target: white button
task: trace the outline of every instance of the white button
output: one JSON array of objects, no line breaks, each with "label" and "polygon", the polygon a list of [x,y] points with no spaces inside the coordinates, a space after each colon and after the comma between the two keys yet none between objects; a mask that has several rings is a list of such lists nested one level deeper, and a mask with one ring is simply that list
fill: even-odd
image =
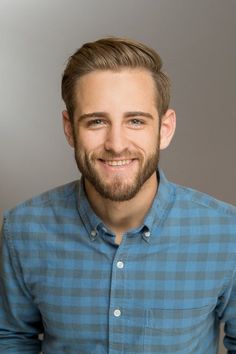
[{"label": "white button", "polygon": [[144,231],[144,236],[146,237],[150,237],[150,231],[146,231],[145,233]]},{"label": "white button", "polygon": [[117,268],[122,269],[124,267],[124,263],[122,261],[118,261],[117,264]]},{"label": "white button", "polygon": [[97,233],[96,230],[92,230],[91,232],[91,236],[94,237],[96,237]]},{"label": "white button", "polygon": [[121,311],[119,309],[115,309],[117,310],[114,310],[114,315],[115,317],[119,317],[121,315]]}]

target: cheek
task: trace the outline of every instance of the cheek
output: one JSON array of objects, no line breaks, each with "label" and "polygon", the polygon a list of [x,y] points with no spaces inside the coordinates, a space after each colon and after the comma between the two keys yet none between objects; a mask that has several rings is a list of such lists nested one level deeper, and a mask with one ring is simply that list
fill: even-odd
[{"label": "cheek", "polygon": [[104,142],[104,138],[102,133],[98,131],[94,132],[95,131],[86,131],[85,133],[81,132],[81,133],[77,135],[77,149],[80,149],[88,152],[93,151],[100,148]]},{"label": "cheek", "polygon": [[138,137],[137,135],[134,141],[133,139],[133,141],[138,148],[144,151],[145,154],[151,153],[156,151],[159,145],[159,137],[157,132],[155,135],[153,131],[146,134],[140,134]]}]

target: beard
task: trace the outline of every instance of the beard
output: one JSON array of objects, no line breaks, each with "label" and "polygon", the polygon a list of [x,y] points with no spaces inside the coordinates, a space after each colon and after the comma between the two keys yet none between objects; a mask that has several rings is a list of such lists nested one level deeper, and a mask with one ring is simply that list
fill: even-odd
[{"label": "beard", "polygon": [[[76,143],[75,150],[75,159],[78,167],[83,177],[89,181],[90,183],[101,196],[112,201],[119,202],[127,201],[133,198],[140,190],[144,184],[154,173],[157,169],[159,161],[159,155],[160,151],[159,146],[159,140],[155,151],[147,156],[145,163],[141,154],[133,153],[127,150],[120,154],[116,154],[111,151],[102,152],[97,154],[93,152],[89,154],[85,152],[81,152],[79,144]],[[114,175],[111,182],[104,181],[102,174],[97,171],[95,164],[98,159],[106,160],[110,160],[121,157],[128,159],[137,159],[139,166],[138,171],[129,180],[122,174],[118,171]]]}]

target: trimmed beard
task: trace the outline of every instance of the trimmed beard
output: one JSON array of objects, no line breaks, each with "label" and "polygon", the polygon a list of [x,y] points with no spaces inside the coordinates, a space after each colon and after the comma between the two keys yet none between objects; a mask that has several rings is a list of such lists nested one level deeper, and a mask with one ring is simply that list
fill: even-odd
[{"label": "trimmed beard", "polygon": [[[79,170],[84,178],[88,180],[98,193],[104,198],[117,202],[122,202],[127,201],[135,197],[140,190],[143,185],[153,174],[157,169],[159,161],[160,150],[159,147],[159,138],[157,147],[155,152],[149,155],[144,165],[140,167],[136,174],[135,178],[130,182],[124,181],[124,177],[120,177],[118,172],[113,178],[112,183],[103,182],[102,178],[99,174],[94,167],[94,163],[98,156],[91,155],[85,154],[87,153],[82,154],[77,143],[75,145],[75,159]],[[120,156],[111,152],[106,152],[101,158],[109,160],[120,157]],[[123,152],[122,156],[127,158],[134,156],[128,151],[125,155]],[[140,155],[139,161],[142,160]],[[106,158],[103,157],[106,155]]]}]

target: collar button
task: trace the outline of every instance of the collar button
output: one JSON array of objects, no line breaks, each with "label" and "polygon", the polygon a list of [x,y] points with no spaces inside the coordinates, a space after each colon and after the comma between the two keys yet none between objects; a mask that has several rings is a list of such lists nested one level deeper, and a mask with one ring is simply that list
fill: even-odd
[{"label": "collar button", "polygon": [[148,236],[149,238],[151,234],[150,231],[145,231],[144,234],[144,236],[148,238]]},{"label": "collar button", "polygon": [[95,238],[97,235],[97,231],[96,230],[92,230],[90,234],[92,238]]}]

